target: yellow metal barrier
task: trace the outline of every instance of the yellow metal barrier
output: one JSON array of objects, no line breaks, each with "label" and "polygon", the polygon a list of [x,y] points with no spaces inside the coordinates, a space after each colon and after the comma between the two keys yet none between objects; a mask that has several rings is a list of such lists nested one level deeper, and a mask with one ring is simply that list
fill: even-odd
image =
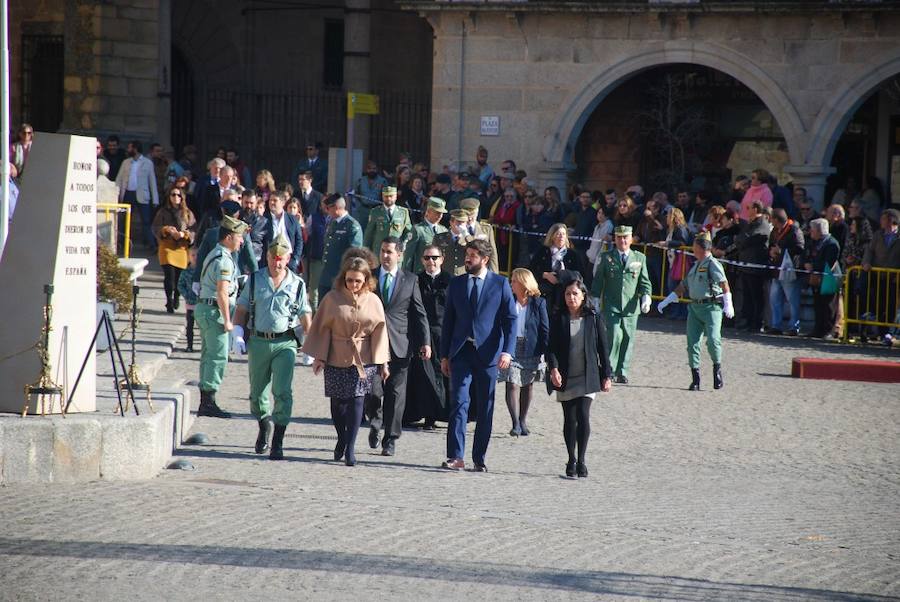
[{"label": "yellow metal barrier", "polygon": [[97,203],[98,210],[103,209],[106,219],[109,220],[110,212],[114,209],[117,213],[124,210],[125,214],[125,233],[123,249],[123,257],[128,258],[130,257],[130,244],[131,222],[131,205],[118,203]]},{"label": "yellow metal barrier", "polygon": [[900,328],[900,324],[897,320],[897,307],[900,296],[900,269],[879,268],[873,267],[866,271],[860,266],[850,266],[844,276],[842,336],[844,343],[849,339],[849,324],[856,324],[864,326]]}]

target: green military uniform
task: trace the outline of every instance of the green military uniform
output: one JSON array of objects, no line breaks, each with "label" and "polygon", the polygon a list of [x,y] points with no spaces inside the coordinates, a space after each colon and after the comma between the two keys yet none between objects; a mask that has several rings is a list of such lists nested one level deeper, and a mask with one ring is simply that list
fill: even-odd
[{"label": "green military uniform", "polygon": [[[311,313],[304,282],[299,276],[288,270],[277,290],[266,267],[253,274],[250,281],[243,289],[237,303],[248,311],[249,317],[246,331],[250,388],[250,408],[252,414],[258,421],[271,416],[275,425],[288,425],[292,414],[292,379],[298,346],[293,329],[297,324],[299,316]],[[268,390],[270,383],[274,404],[274,410],[270,404]]]},{"label": "green military uniform", "polygon": [[318,297],[320,301],[331,288],[334,280],[340,272],[342,257],[346,250],[352,247],[361,247],[363,242],[363,233],[359,223],[347,213],[342,219],[331,219],[326,229],[325,245],[323,251],[323,265],[318,288]]},{"label": "green military uniform", "polygon": [[[402,269],[416,273],[421,273],[424,269],[421,259],[424,249],[432,243],[435,236],[442,233],[448,232],[448,229],[439,223],[433,225],[424,219],[413,227],[411,241],[405,246]],[[443,199],[429,198],[427,208],[442,213],[446,213]]]},{"label": "green military uniform", "polygon": [[487,268],[495,273],[499,271],[499,256],[494,229],[487,221],[477,221],[479,211],[480,203],[477,198],[467,197],[460,200],[460,207],[468,213],[470,220],[477,220],[469,222],[469,228],[476,238],[483,238],[489,241],[492,251],[492,255]]},{"label": "green military uniform", "polygon": [[465,265],[466,245],[472,238],[468,236],[455,237],[450,231],[448,231],[435,235],[432,243],[440,249],[444,258],[441,270],[453,276],[461,275],[465,273]]},{"label": "green military uniform", "polygon": [[389,236],[393,236],[399,239],[404,245],[412,233],[412,224],[408,209],[394,205],[391,209],[391,216],[388,215],[388,209],[382,205],[371,210],[362,245],[373,251],[374,255],[379,256],[383,239]]},{"label": "green military uniform", "polygon": [[640,311],[640,301],[642,296],[651,294],[652,288],[648,273],[645,254],[630,249],[624,264],[618,250],[614,247],[601,254],[595,273],[591,293],[601,299],[608,334],[610,338],[610,362],[614,374],[618,377],[627,377],[634,345],[634,336]]},{"label": "green military uniform", "polygon": [[707,349],[714,364],[721,364],[721,329],[723,310],[717,299],[723,292],[721,283],[727,281],[722,264],[710,255],[705,259],[696,263],[684,279],[687,294],[691,301],[688,308],[687,331],[687,346],[689,366],[693,369],[699,369],[701,360],[700,349],[701,338],[705,334],[707,338]]},{"label": "green military uniform", "polygon": [[229,305],[233,307],[237,291],[237,278],[238,272],[231,251],[218,243],[215,248],[208,254],[202,266],[200,280],[200,292],[195,312],[195,319],[200,331],[202,345],[201,348],[199,388],[201,392],[218,391],[223,379],[225,367],[228,361],[229,335],[224,328],[225,319],[217,303],[217,285],[219,281],[226,281],[228,285]]}]

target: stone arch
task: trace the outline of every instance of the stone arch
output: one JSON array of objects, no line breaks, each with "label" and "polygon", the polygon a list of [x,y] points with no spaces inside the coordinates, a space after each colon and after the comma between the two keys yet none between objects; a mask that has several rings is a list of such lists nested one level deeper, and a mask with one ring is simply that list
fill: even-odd
[{"label": "stone arch", "polygon": [[730,75],[754,91],[772,113],[784,134],[792,162],[802,161],[805,149],[804,143],[805,127],[793,103],[777,81],[746,56],[719,45],[686,41],[666,42],[663,47],[645,50],[604,68],[570,97],[564,104],[554,120],[551,132],[546,139],[543,148],[544,161],[552,165],[571,165],[576,142],[587,120],[607,95],[625,80],[643,71],[656,67],[679,63],[694,64],[709,67]]},{"label": "stone arch", "polygon": [[818,115],[810,131],[811,138],[806,163],[813,165],[830,165],[836,145],[848,123],[856,111],[877,88],[885,81],[900,74],[900,47],[872,62],[875,66],[856,79],[829,95]]}]

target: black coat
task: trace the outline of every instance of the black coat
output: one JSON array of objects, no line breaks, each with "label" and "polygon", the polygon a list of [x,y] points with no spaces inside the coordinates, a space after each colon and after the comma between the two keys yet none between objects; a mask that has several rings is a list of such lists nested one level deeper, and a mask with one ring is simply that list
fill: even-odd
[{"label": "black coat", "polygon": [[[551,251],[549,247],[543,246],[532,258],[529,268],[537,281],[541,294],[551,304],[547,311],[553,311],[558,287],[562,286],[562,279],[558,285],[553,285],[542,277],[543,272],[556,272],[558,277],[560,274],[553,269]],[[593,275],[593,271],[585,256],[576,249],[569,249],[563,261],[566,270],[579,273],[586,286],[590,290]]]},{"label": "black coat", "polygon": [[412,423],[424,417],[429,417],[444,422],[448,421],[448,406],[449,380],[443,376],[440,370],[440,362],[439,353],[442,322],[447,299],[447,288],[452,277],[447,273],[442,271],[434,278],[423,272],[418,274],[418,283],[430,330],[433,354],[430,360],[426,360],[414,354],[410,362],[410,371],[407,383],[407,401],[403,419],[405,423]]},{"label": "black coat", "polygon": [[[591,309],[585,312],[584,316],[585,382],[588,391],[600,391],[602,381],[611,377],[612,373],[609,357],[609,344],[604,322],[600,314]],[[549,394],[552,390],[565,391],[569,369],[570,341],[570,319],[567,309],[553,315],[550,319],[550,333],[548,350],[545,354],[548,369],[547,388]],[[548,372],[554,368],[558,369],[562,377],[562,382],[559,388],[553,387]]]},{"label": "black coat", "polygon": [[422,345],[431,345],[431,339],[429,325],[418,284],[417,276],[410,272],[400,269],[392,285],[390,300],[384,303],[380,282],[382,269],[379,267],[373,274],[378,282],[376,292],[384,304],[385,319],[388,333],[392,360],[406,359]]}]

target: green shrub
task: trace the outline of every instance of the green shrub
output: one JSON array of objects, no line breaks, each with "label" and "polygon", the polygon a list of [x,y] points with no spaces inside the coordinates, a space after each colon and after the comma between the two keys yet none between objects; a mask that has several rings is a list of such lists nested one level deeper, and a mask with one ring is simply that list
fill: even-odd
[{"label": "green shrub", "polygon": [[132,284],[129,278],[129,272],[118,265],[117,258],[111,249],[98,241],[97,250],[97,300],[112,302],[116,304],[118,312],[127,312],[131,310],[132,300]]}]

